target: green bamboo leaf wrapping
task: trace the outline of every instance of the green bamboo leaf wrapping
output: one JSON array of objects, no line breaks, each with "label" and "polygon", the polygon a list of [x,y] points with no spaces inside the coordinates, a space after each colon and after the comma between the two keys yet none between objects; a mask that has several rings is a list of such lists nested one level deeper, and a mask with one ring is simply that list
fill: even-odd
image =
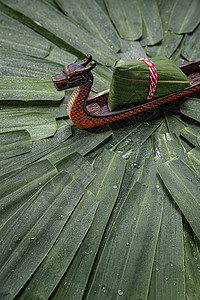
[{"label": "green bamboo leaf wrapping", "polygon": [[84,195],[77,207],[68,221],[65,225],[61,233],[50,251],[47,256],[31,279],[23,292],[20,297],[20,299],[29,299],[27,298],[36,299],[41,298],[46,299],[50,296],[52,292],[61,279],[71,262],[91,225],[94,215],[98,205],[98,201],[91,192],[87,191]]},{"label": "green bamboo leaf wrapping", "polygon": [[120,1],[106,0],[105,3],[109,13],[111,19],[117,29],[118,32],[121,38],[128,40],[138,40],[142,35],[142,19],[140,11],[138,8],[137,2],[136,0],[130,1]]},{"label": "green bamboo leaf wrapping", "polygon": [[56,0],[61,9],[66,13],[66,15],[72,18],[94,36],[102,41],[108,46],[116,52],[120,51],[120,43],[119,38],[115,30],[111,21],[108,16],[104,12],[95,0],[91,5],[91,0],[85,0],[84,2],[77,0],[69,0],[65,1],[61,0]]},{"label": "green bamboo leaf wrapping", "polygon": [[182,129],[180,133],[183,137],[189,141],[192,145],[197,146],[199,145],[198,141],[198,137],[200,137],[200,126],[194,125],[190,125],[192,126],[188,126]]},{"label": "green bamboo leaf wrapping", "polygon": [[179,160],[173,160],[165,163],[161,166],[158,167],[158,171],[165,185],[188,221],[198,238],[200,239],[200,228],[199,224],[200,204],[200,177],[193,170],[189,168],[186,164]]},{"label": "green bamboo leaf wrapping", "polygon": [[199,59],[200,55],[200,43],[199,39],[200,31],[200,24],[194,31],[193,33],[189,34],[187,34],[184,40],[182,49],[181,50],[181,55],[185,58],[190,61],[197,59]]},{"label": "green bamboo leaf wrapping", "polygon": [[8,112],[4,112],[0,113],[0,133],[3,132],[17,130],[21,130],[26,129],[29,133],[31,136],[32,140],[38,140],[46,137],[51,136],[56,132],[57,124],[56,126],[56,121],[53,115],[53,114],[48,113],[26,112],[12,112],[6,111]]},{"label": "green bamboo leaf wrapping", "polygon": [[64,298],[74,300],[81,299],[89,277],[100,243],[107,223],[118,195],[125,168],[125,163],[123,159],[119,158],[119,156],[105,149],[100,156],[95,160],[94,166],[97,175],[90,185],[88,189],[93,192],[99,201],[99,205],[96,212],[92,225],[78,251],[72,263],[54,293],[51,299],[62,299]]},{"label": "green bamboo leaf wrapping", "polygon": [[[113,73],[108,101],[108,105],[110,110],[112,111],[120,107],[143,101],[147,98],[149,90],[150,80],[149,68],[146,63],[140,60],[129,60],[125,61],[121,60],[116,63]],[[165,58],[158,57],[157,59],[156,57],[152,59],[156,67],[157,73],[157,85],[153,99],[155,99],[172,93],[190,86],[189,82],[186,76],[172,61]]]},{"label": "green bamboo leaf wrapping", "polygon": [[11,157],[16,156],[23,153],[29,152],[31,148],[32,142],[30,135],[26,130],[18,130],[20,131],[15,131],[3,133],[0,133],[0,159],[5,159]]},{"label": "green bamboo leaf wrapping", "polygon": [[193,31],[199,23],[200,21],[199,13],[200,9],[200,4],[199,0],[193,0],[189,1],[185,0],[178,0],[175,5],[173,11],[171,18],[170,25],[170,30],[177,33],[181,34],[182,33],[188,33]]},{"label": "green bamboo leaf wrapping", "polygon": [[189,97],[180,103],[180,110],[182,114],[195,120],[199,122],[200,122],[200,99],[198,98],[191,98]]},{"label": "green bamboo leaf wrapping", "polygon": [[[26,225],[30,228],[24,236],[20,234],[19,223],[16,222],[13,227],[13,231],[21,236],[21,241],[15,251],[9,251],[9,247],[4,254],[5,256],[9,255],[8,257],[1,266],[0,275],[0,292],[1,298],[8,299],[13,298],[25,284],[45,257],[51,248],[80,199],[83,193],[83,191],[77,183],[67,174],[63,173],[61,176],[65,177],[65,183],[59,185],[60,189],[60,193],[56,195],[54,185],[51,185],[53,189],[43,190],[41,192],[36,198],[34,202],[35,206],[35,210],[30,206],[26,212],[25,210],[21,217],[24,223],[21,230],[22,231],[26,230]],[[40,212],[41,199],[45,200],[50,203],[50,204],[39,218],[30,226],[30,218],[34,219],[37,214],[38,216],[38,209]],[[16,221],[20,222],[20,219]]]},{"label": "green bamboo leaf wrapping", "polygon": [[[58,10],[54,8],[45,1],[39,0],[33,2],[30,0],[23,0],[18,1],[8,0],[3,0],[1,6],[2,9],[5,13],[14,15],[17,19],[22,20],[22,15],[17,14],[19,13],[24,15],[23,19],[23,23],[26,23],[38,32],[40,32],[49,39],[57,45],[62,47],[76,55],[78,54],[80,56],[82,54],[86,55],[91,52],[95,60],[103,64],[112,65],[117,57],[116,53],[95,37],[90,35],[86,30],[81,27],[77,27],[77,23],[74,23],[69,17],[65,16]],[[56,23],[52,21],[56,19]],[[8,9],[12,7],[12,10]],[[14,10],[18,12],[13,11]]]},{"label": "green bamboo leaf wrapping", "polygon": [[137,182],[128,195],[121,209],[113,226],[98,264],[92,284],[86,299],[103,299],[105,293],[110,298],[119,299],[121,295],[127,299],[144,299],[147,297],[152,267],[162,214],[162,197],[158,193],[156,189],[148,188]]},{"label": "green bamboo leaf wrapping", "polygon": [[1,193],[0,204],[0,212],[1,216],[0,225],[4,223],[21,207],[27,202],[29,198],[37,192],[41,187],[41,186],[58,173],[57,169],[53,166],[47,161],[42,161],[20,169],[18,172],[15,172],[5,179],[0,182]]}]

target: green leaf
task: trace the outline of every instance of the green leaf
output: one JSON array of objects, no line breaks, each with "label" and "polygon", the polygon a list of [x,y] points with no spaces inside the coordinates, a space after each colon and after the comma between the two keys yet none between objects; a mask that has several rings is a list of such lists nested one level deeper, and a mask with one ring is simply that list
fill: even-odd
[{"label": "green leaf", "polygon": [[120,55],[120,59],[125,60],[129,60],[135,58],[141,57],[145,57],[146,55],[143,48],[142,48],[141,44],[137,41],[130,41],[121,39],[121,43],[122,45],[121,50],[119,54]]},{"label": "green leaf", "polygon": [[194,234],[186,221],[185,220],[184,229],[184,251],[185,257],[186,287],[186,291],[187,299],[191,300],[192,299],[198,299],[200,292],[200,271],[199,273],[200,265],[199,263],[200,259],[199,251],[200,249],[200,243],[199,241]]},{"label": "green leaf", "polygon": [[71,128],[64,120],[60,120],[59,122],[58,120],[58,129],[54,136],[49,138],[33,142],[32,147],[29,153],[25,154],[5,160],[1,161],[0,164],[0,176],[3,176],[9,173],[33,162],[50,152],[50,151],[70,137],[72,133]]},{"label": "green leaf", "polygon": [[183,37],[182,35],[179,35],[169,31],[169,23],[171,15],[171,13],[176,2],[176,0],[170,0],[166,1],[164,0],[160,2],[159,10],[163,28],[163,38],[161,42],[157,45],[153,46],[148,46],[146,51],[148,56],[153,57],[153,56],[164,55],[168,57],[169,58],[174,53],[181,41]]},{"label": "green leaf", "polygon": [[95,178],[92,182],[89,188],[96,196],[99,201],[99,205],[96,212],[92,225],[78,251],[72,263],[54,293],[51,299],[62,299],[64,298],[74,300],[82,298],[83,290],[85,289],[95,258],[107,223],[113,208],[120,188],[125,166],[125,162],[117,155],[105,149],[100,156],[95,160],[94,167],[97,174]]},{"label": "green leaf", "polygon": [[[64,226],[69,217],[82,196],[83,192],[79,185],[67,174],[63,172],[59,175],[65,178],[65,180],[59,182],[59,193],[55,191],[55,185],[50,183],[51,187],[47,189],[45,188],[37,195],[32,203],[11,226],[12,230],[6,236],[4,242],[0,244],[4,249],[6,242],[12,245],[10,250],[6,247],[7,251],[5,251],[1,258],[3,265],[1,264],[0,276],[1,298],[8,299],[13,298],[28,280],[39,265],[48,253]],[[13,240],[11,239],[12,233],[20,235],[21,241],[17,246],[13,247]],[[41,205],[45,202],[46,206],[41,214]],[[18,225],[23,222],[23,226]]]},{"label": "green leaf", "polygon": [[153,269],[148,296],[148,300],[163,299],[185,299],[185,281],[184,274],[185,276],[184,261],[183,236],[182,216],[176,204],[168,193],[165,192],[163,214],[156,252]]},{"label": "green leaf", "polygon": [[200,197],[199,199],[200,191],[200,177],[191,169],[184,163],[180,160],[173,160],[165,163],[161,166],[158,167],[158,171],[165,185],[181,210],[197,236],[200,240],[200,228],[199,224],[200,204]]},{"label": "green leaf", "polygon": [[[10,100],[8,101],[3,102],[4,104],[0,106],[0,113],[5,112],[9,110],[9,112],[32,112],[49,113],[53,114],[56,118],[68,117],[67,109],[66,104],[62,102],[61,104],[59,103],[56,104],[52,101],[45,105],[46,101],[44,100],[40,103],[36,103],[33,101],[27,101],[29,102],[17,100],[15,103],[15,101],[11,102]],[[19,103],[18,105],[16,104]],[[40,104],[42,103],[43,105]]]},{"label": "green leaf", "polygon": [[180,133],[183,137],[189,141],[192,145],[197,146],[199,145],[198,140],[198,138],[200,142],[200,126],[196,125],[190,125],[192,126],[188,126],[182,129]]},{"label": "green leaf", "polygon": [[59,171],[63,170],[71,174],[76,180],[78,182],[84,187],[85,187],[92,181],[95,176],[95,171],[93,167],[82,155],[77,152],[75,152],[62,159],[56,166],[58,170]]},{"label": "green leaf", "polygon": [[180,112],[184,115],[193,119],[199,122],[200,122],[200,99],[196,98],[192,98],[188,97],[180,103]]},{"label": "green leaf", "polygon": [[172,13],[170,24],[170,30],[177,33],[181,34],[182,33],[188,33],[193,31],[199,23],[200,22],[199,13],[198,13],[200,9],[200,4],[199,0],[193,0],[189,1],[185,0],[177,0]]},{"label": "green leaf", "polygon": [[[63,65],[56,63],[46,59],[30,56],[26,54],[13,51],[4,50],[0,50],[1,58],[0,60],[1,64],[1,76],[27,77],[37,78],[42,80],[47,79],[45,80],[50,80],[52,75],[60,73],[63,69]],[[53,87],[53,84],[50,85]]]},{"label": "green leaf", "polygon": [[150,279],[160,225],[162,213],[162,199],[156,189],[148,188],[137,182],[128,195],[116,219],[109,236],[98,264],[92,284],[86,299],[103,299],[104,295],[117,299],[122,296],[128,299],[144,299],[147,297]]},{"label": "green leaf", "polygon": [[44,43],[43,38],[38,35],[39,36],[33,35],[34,34],[30,35],[29,34],[22,31],[19,31],[19,29],[11,28],[4,26],[0,26],[0,36],[1,44],[0,48],[2,49],[13,50],[19,52],[25,53],[43,58],[48,55],[50,47],[50,43],[48,42]]},{"label": "green leaf", "polygon": [[102,8],[98,5],[96,1],[91,4],[91,0],[85,0],[84,2],[77,0],[66,0],[68,1],[60,0],[56,0],[56,2],[60,7],[65,14],[74,20],[94,36],[99,39],[116,52],[120,51],[120,41],[118,36],[113,26],[111,21],[107,15]]},{"label": "green leaf", "polygon": [[111,131],[103,132],[100,133],[94,132],[85,131],[78,128],[75,128],[76,135],[70,139],[63,143],[54,150],[50,152],[50,153],[43,157],[43,159],[47,159],[53,164],[57,164],[66,156],[74,152],[77,152],[84,156],[85,155],[94,149],[98,148],[101,144],[105,142],[111,137],[112,133]]},{"label": "green leaf", "polygon": [[186,35],[185,34],[181,42],[175,51],[170,58],[171,59],[179,66],[180,65],[182,65],[188,62],[188,60],[184,58],[181,54],[182,49],[183,45]]},{"label": "green leaf", "polygon": [[98,64],[95,68],[93,72],[94,78],[94,83],[92,87],[92,91],[96,92],[100,92],[104,90],[109,89],[112,76],[112,71],[108,68],[104,66]]},{"label": "green leaf", "polygon": [[41,186],[58,173],[57,169],[53,166],[47,161],[42,161],[20,169],[19,171],[12,174],[6,179],[1,181],[0,184],[1,189],[0,208],[1,219],[0,223],[1,225],[7,221],[17,210],[27,202],[29,198],[39,190]]},{"label": "green leaf", "polygon": [[60,48],[53,44],[51,44],[50,49],[48,54],[45,58],[58,64],[63,65],[74,63],[77,59],[77,57],[71,53],[67,52],[67,51]]},{"label": "green leaf", "polygon": [[200,48],[200,43],[199,39],[200,31],[200,24],[194,31],[193,33],[189,34],[187,34],[184,40],[183,46],[181,52],[181,53],[187,60],[191,61],[199,58]]},{"label": "green leaf", "polygon": [[177,114],[165,113],[166,123],[167,121],[167,126],[169,130],[169,133],[174,133],[178,136],[179,136],[181,131],[187,124],[180,118],[179,118]]},{"label": "green leaf", "polygon": [[0,159],[5,159],[11,157],[16,156],[23,153],[29,152],[31,148],[32,142],[30,135],[26,130],[18,130],[20,131],[15,131],[3,133],[0,133]]},{"label": "green leaf", "polygon": [[123,179],[122,186],[119,193],[118,200],[118,207],[116,207],[116,211],[118,211],[120,206],[119,203],[122,204],[128,193],[135,183],[137,181],[138,181],[141,174],[142,173],[144,164],[147,157],[149,157],[152,151],[152,145],[151,140],[149,137],[143,144],[138,147],[138,148],[127,160],[125,173]]},{"label": "green leaf", "polygon": [[193,148],[189,153],[188,151],[188,156],[189,156],[191,160],[193,165],[197,172],[199,172],[200,175],[200,146],[197,147]]},{"label": "green leaf", "polygon": [[29,133],[31,136],[32,140],[38,140],[46,137],[51,136],[56,132],[57,124],[56,126],[56,121],[53,115],[53,114],[48,113],[26,112],[11,112],[7,111],[7,112],[0,113],[0,133],[2,132],[26,129]]},{"label": "green leaf", "polygon": [[117,153],[118,153],[125,159],[129,159],[134,152],[138,150],[138,149],[150,136],[155,130],[159,127],[163,120],[163,118],[158,118],[160,119],[151,120],[147,120],[148,122],[141,123],[128,134],[123,136],[124,137],[113,146],[113,150]]},{"label": "green leaf", "polygon": [[162,24],[157,4],[156,0],[145,0],[141,1],[137,1],[139,9],[142,15],[143,23],[143,34],[141,39],[140,42],[142,46],[151,45],[153,45],[161,41],[163,37]]},{"label": "green leaf", "polygon": [[161,133],[157,132],[152,136],[154,157],[161,160],[163,162],[164,162],[171,159],[178,159],[187,160],[187,154],[184,148],[179,139],[175,133]]},{"label": "green leaf", "polygon": [[128,40],[138,40],[142,35],[142,19],[140,11],[138,8],[137,1],[135,0],[131,1],[127,0],[122,2],[118,0],[117,1],[109,0],[105,0],[105,2],[109,15],[117,30],[121,38]]},{"label": "green leaf", "polygon": [[148,297],[148,299],[170,299],[171,295],[173,295],[174,299],[185,299],[184,270],[183,234],[182,217],[180,211],[170,195],[164,187],[159,177],[156,169],[162,162],[175,157],[185,157],[180,143],[175,134],[163,133],[162,134],[157,131],[152,138],[155,159],[146,159],[145,162],[142,173],[141,182],[147,186],[156,188],[159,193],[164,196],[164,203],[162,219],[158,240],[151,280]]},{"label": "green leaf", "polygon": [[[3,0],[1,5],[2,11],[13,16],[30,27],[30,26],[35,30],[45,36],[57,45],[68,50],[76,55],[87,54],[91,52],[95,60],[103,64],[112,65],[117,58],[116,53],[95,37],[91,36],[86,30],[81,27],[77,27],[77,23],[73,22],[69,17],[65,16],[58,10],[54,8],[46,2],[42,0],[37,0],[33,2],[30,0],[23,0],[19,2],[12,0]],[[56,22],[51,21],[56,19]],[[12,10],[8,9],[12,7]]]},{"label": "green leaf", "polygon": [[19,299],[29,299],[27,298],[36,299],[41,298],[46,299],[50,296],[52,292],[61,279],[65,272],[69,266],[79,247],[91,225],[94,215],[98,205],[98,201],[91,192],[87,191],[84,195],[77,207],[68,221],[65,225],[61,233],[50,251],[45,259],[39,267],[31,279],[28,283],[25,289],[21,295]]},{"label": "green leaf", "polygon": [[191,149],[192,148],[190,143],[186,143],[188,142],[180,136],[180,133],[183,128],[187,125],[186,123],[182,121],[182,119],[177,117],[177,113],[176,116],[174,113],[173,115],[169,114],[165,114],[167,125],[170,133],[174,133],[180,138],[181,142],[186,150],[186,151],[190,151]]},{"label": "green leaf", "polygon": [[59,101],[63,98],[65,94],[64,91],[58,92],[53,88],[53,86],[52,81],[48,80],[44,80],[31,78],[27,78],[7,76],[0,76],[0,90],[1,100],[6,101],[14,100],[15,101],[43,101],[47,100],[50,101]]}]

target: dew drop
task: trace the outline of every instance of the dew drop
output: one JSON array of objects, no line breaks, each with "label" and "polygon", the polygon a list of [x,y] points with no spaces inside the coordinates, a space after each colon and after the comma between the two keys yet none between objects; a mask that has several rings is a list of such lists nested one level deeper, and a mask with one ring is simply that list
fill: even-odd
[{"label": "dew drop", "polygon": [[191,181],[193,180],[189,177],[185,177],[190,181]]},{"label": "dew drop", "polygon": [[120,288],[117,293],[118,293],[119,296],[122,296],[123,294],[123,292]]},{"label": "dew drop", "polygon": [[113,189],[117,189],[117,185],[113,185]]}]

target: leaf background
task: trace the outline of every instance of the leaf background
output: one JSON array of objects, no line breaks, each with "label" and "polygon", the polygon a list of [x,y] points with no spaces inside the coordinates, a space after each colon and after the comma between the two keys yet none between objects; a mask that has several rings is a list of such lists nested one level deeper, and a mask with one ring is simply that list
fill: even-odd
[{"label": "leaf background", "polygon": [[147,56],[165,55],[179,64],[199,58],[199,0],[182,1],[176,0],[127,1],[98,0],[84,1],[58,0],[1,0],[0,27],[0,208],[0,246],[2,254],[0,269],[0,299],[159,299],[198,299],[200,293],[199,216],[200,199],[199,192],[200,170],[200,95],[196,94],[151,112],[90,131],[81,130],[73,125],[67,115],[66,104],[71,92],[56,92],[51,81],[51,76],[61,72],[63,65],[72,63],[90,53],[97,62],[92,93],[109,88],[112,75],[112,67],[116,59],[128,59]]}]

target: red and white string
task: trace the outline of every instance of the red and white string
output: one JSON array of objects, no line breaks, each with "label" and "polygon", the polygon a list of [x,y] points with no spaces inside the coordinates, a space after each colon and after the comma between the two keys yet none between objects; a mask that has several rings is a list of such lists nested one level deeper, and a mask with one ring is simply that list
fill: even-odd
[{"label": "red and white string", "polygon": [[148,65],[150,74],[150,81],[149,92],[147,97],[146,100],[150,100],[152,99],[156,89],[157,83],[157,71],[155,65],[152,60],[151,60],[147,58],[143,58],[139,57],[138,60],[142,60],[143,61]]}]

